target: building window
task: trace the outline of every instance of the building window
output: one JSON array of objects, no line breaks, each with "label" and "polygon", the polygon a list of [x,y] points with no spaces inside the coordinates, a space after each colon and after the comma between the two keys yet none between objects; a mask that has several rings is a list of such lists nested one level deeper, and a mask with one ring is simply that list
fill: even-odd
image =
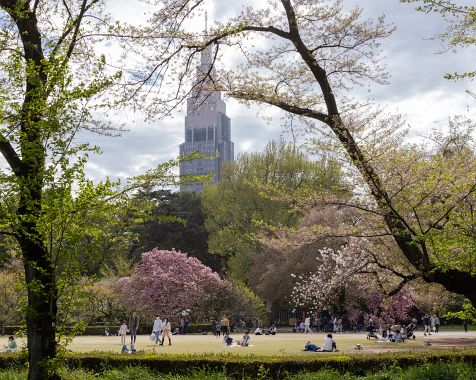
[{"label": "building window", "polygon": [[194,141],[206,141],[206,132],[207,132],[206,128],[195,128],[193,131],[193,137]]},{"label": "building window", "polygon": [[186,142],[191,142],[192,140],[192,129],[186,129]]},{"label": "building window", "polygon": [[209,141],[213,141],[214,139],[214,128],[212,127],[208,127],[208,139]]}]

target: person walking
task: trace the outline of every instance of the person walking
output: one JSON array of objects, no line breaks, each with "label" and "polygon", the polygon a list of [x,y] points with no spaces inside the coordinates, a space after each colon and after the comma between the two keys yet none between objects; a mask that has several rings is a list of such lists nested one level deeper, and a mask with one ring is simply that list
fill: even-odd
[{"label": "person walking", "polygon": [[308,315],[305,319],[304,324],[304,333],[312,333],[312,331],[310,327],[310,325],[311,321],[309,316]]},{"label": "person walking", "polygon": [[162,331],[162,327],[163,323],[159,316],[160,315],[156,315],[156,319],[154,321],[152,333],[155,335],[155,343],[156,345],[159,341],[160,343],[160,338]]},{"label": "person walking", "polygon": [[118,334],[121,338],[121,345],[125,345],[126,341],[126,337],[128,329],[128,327],[125,320],[124,320],[118,331]]},{"label": "person walking", "polygon": [[431,335],[431,319],[429,315],[427,314],[426,314],[422,317],[422,321],[424,326],[424,334],[426,337],[427,333],[429,335]]},{"label": "person walking", "polygon": [[169,318],[165,318],[163,322],[162,329],[162,341],[159,345],[163,345],[166,336],[167,336],[169,343],[170,346],[171,344],[171,335],[172,337],[171,328],[171,324],[168,319]]},{"label": "person walking", "polygon": [[140,321],[138,316],[135,311],[134,311],[130,317],[129,320],[129,329],[131,336],[131,344],[135,344]]},{"label": "person walking", "polygon": [[438,316],[439,315],[436,315],[434,316],[434,320],[435,332],[438,333],[439,331],[440,324],[440,320]]},{"label": "person walking", "polygon": [[213,317],[211,320],[211,324],[212,332],[214,336],[217,336],[217,333],[216,329],[217,323],[215,319]]},{"label": "person walking", "polygon": [[337,329],[335,330],[339,333],[342,333],[343,331],[343,325],[342,318],[339,317],[337,320]]}]

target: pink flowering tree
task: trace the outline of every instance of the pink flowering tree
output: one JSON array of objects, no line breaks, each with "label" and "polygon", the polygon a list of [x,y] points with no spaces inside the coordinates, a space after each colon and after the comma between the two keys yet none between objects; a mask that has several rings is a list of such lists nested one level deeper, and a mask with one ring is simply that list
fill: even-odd
[{"label": "pink flowering tree", "polygon": [[372,280],[367,277],[365,282],[362,277],[361,281],[354,281],[346,288],[344,304],[344,308],[347,318],[351,324],[355,324],[359,318],[367,321],[370,316],[376,325],[387,324],[392,324],[408,320],[408,313],[415,304],[415,297],[414,290],[409,286],[404,286],[399,292],[389,298],[383,293],[376,290],[372,290]]},{"label": "pink flowering tree", "polygon": [[131,276],[119,279],[115,285],[122,303],[128,310],[135,310],[145,316],[151,318],[158,314],[162,317],[175,317],[182,311],[187,309],[194,310],[205,304],[217,304],[215,298],[221,298],[231,285],[221,279],[218,274],[203,264],[196,258],[188,257],[186,253],[165,250],[153,249],[152,251],[143,253],[140,264],[136,267]]}]

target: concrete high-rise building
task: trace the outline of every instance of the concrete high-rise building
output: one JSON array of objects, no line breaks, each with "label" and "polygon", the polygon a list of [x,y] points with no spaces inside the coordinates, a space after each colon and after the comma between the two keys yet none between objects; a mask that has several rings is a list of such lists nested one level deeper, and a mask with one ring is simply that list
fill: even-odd
[{"label": "concrete high-rise building", "polygon": [[[220,91],[211,91],[206,89],[207,85],[211,85],[217,76],[211,61],[211,50],[208,48],[201,52],[200,63],[197,67],[197,72],[191,95],[187,100],[187,114],[185,118],[185,142],[180,145],[180,155],[185,155],[195,151],[216,156],[210,159],[198,159],[184,163],[180,167],[180,174],[205,175],[213,172],[213,178],[209,181],[216,182],[220,180],[221,165],[226,161],[234,159],[234,145],[231,139],[231,120],[226,114],[226,103],[222,100]],[[203,189],[203,183],[194,183],[180,186],[180,190],[199,191]]]}]

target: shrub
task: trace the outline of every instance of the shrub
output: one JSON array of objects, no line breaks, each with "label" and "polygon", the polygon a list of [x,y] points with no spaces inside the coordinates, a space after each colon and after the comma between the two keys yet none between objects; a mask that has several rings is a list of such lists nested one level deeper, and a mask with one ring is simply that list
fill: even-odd
[{"label": "shrub", "polygon": [[[333,369],[327,369],[316,372],[306,372],[290,375],[283,372],[273,374],[263,363],[259,365],[257,372],[251,375],[245,372],[235,374],[235,378],[267,380],[271,378],[285,380],[390,380],[398,379],[403,380],[476,380],[476,368],[466,363],[437,361],[407,368],[402,368],[394,366],[388,370],[377,368],[378,372],[359,376],[348,372],[344,372]],[[65,380],[94,380],[99,378],[103,380],[150,380],[154,379],[165,380],[222,380],[231,379],[230,373],[225,370],[195,370],[185,369],[184,374],[178,375],[173,373],[158,373],[154,369],[133,365],[122,367],[97,371],[63,368],[59,371],[61,378]],[[0,370],[0,380],[21,380],[26,379],[26,370],[11,370]]]},{"label": "shrub", "polygon": [[[229,377],[255,379],[259,377],[264,378],[282,379],[293,374],[297,374],[303,371],[310,372],[318,372],[324,370],[322,377],[305,377],[310,374],[300,375],[291,379],[327,379],[329,369],[339,374],[339,379],[352,379],[351,375],[368,376],[365,378],[374,380],[393,379],[391,373],[398,373],[397,378],[404,380],[441,379],[452,379],[463,380],[476,379],[474,368],[476,361],[476,348],[468,350],[413,352],[359,355],[288,357],[277,356],[273,357],[242,356],[206,354],[200,355],[160,355],[147,353],[132,355],[125,355],[109,353],[73,353],[66,355],[66,365],[70,368],[78,368],[100,373],[110,370],[124,370],[130,367],[148,369],[156,375],[160,374],[186,375],[197,371],[209,374],[225,374]],[[25,362],[19,354],[0,355],[0,368],[21,368]],[[370,374],[387,369],[387,372],[371,375]],[[456,373],[457,377],[448,377]]]}]

